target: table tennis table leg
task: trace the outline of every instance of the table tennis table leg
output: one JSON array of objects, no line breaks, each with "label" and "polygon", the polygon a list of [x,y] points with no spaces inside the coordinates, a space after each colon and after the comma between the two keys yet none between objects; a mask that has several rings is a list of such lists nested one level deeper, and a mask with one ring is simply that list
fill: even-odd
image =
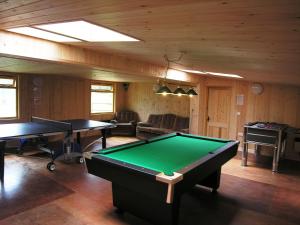
[{"label": "table tennis table leg", "polygon": [[102,149],[105,149],[106,147],[106,129],[102,129],[101,131],[102,135]]},{"label": "table tennis table leg", "polygon": [[78,145],[80,146],[81,142],[81,137],[80,132],[77,132],[76,135],[77,135],[76,140]]},{"label": "table tennis table leg", "polygon": [[6,142],[4,141],[0,141],[0,180],[3,184],[4,180],[4,154]]}]

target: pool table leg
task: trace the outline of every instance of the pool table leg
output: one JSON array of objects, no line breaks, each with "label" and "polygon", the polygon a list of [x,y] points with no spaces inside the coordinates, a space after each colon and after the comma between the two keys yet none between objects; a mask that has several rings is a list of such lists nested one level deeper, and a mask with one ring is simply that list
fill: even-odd
[{"label": "pool table leg", "polygon": [[218,169],[214,172],[199,183],[200,185],[205,186],[211,188],[212,188],[213,193],[214,192],[216,192],[220,185],[221,169],[221,168]]}]

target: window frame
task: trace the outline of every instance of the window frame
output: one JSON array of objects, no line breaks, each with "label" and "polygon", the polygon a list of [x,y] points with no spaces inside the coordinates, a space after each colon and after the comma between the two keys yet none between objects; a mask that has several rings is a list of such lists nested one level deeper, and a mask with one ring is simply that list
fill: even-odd
[{"label": "window frame", "polygon": [[11,89],[13,88],[16,89],[16,116],[8,117],[0,117],[0,120],[12,120],[19,119],[19,76],[7,75],[1,75],[0,73],[0,79],[12,79],[14,80],[14,84],[12,85],[4,85],[0,84],[0,88],[4,88]]},{"label": "window frame", "polygon": [[[107,114],[113,114],[115,113],[116,91],[116,85],[113,83],[105,82],[101,81],[92,81],[90,84],[90,111],[89,109],[90,113],[91,116]],[[91,98],[92,92],[109,93],[113,93],[113,108],[112,112],[100,112],[92,113],[92,100]],[[92,89],[92,85],[99,85],[108,86],[112,86],[112,91],[104,90],[94,90]]]}]

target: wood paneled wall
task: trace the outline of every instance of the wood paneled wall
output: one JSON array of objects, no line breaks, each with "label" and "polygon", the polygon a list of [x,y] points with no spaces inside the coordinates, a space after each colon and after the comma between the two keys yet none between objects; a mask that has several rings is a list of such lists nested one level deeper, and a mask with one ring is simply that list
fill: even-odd
[{"label": "wood paneled wall", "polygon": [[32,115],[54,119],[66,119],[85,118],[89,118],[89,85],[90,81],[88,80],[61,77],[45,76],[33,76],[28,80],[31,86],[32,100],[32,104],[31,111]]},{"label": "wood paneled wall", "polygon": [[171,113],[182,116],[188,117],[190,109],[190,98],[185,96],[180,97],[171,95],[165,96],[155,94],[153,88],[154,84],[150,83],[130,83],[129,89],[126,93],[126,106],[128,110],[136,111],[139,115],[141,121],[147,121],[149,114],[160,114]]},{"label": "wood paneled wall", "polygon": [[[262,83],[264,89],[262,94],[256,95],[252,92],[251,87],[253,83],[248,81],[217,79],[206,78],[201,80],[197,87],[199,95],[191,100],[191,124],[190,128],[192,133],[203,135],[206,135],[207,103],[208,99],[207,92],[209,87],[230,87],[232,91],[231,96],[232,95],[229,130],[229,138],[240,140],[242,145],[243,135],[243,125],[248,122],[261,121],[284,123],[294,127],[300,128],[300,88],[298,87],[282,85]],[[244,96],[244,101],[243,105],[237,105],[236,99],[238,94]],[[290,158],[296,158],[300,159],[299,155],[292,153],[293,149],[289,149]]]},{"label": "wood paneled wall", "polygon": [[[19,120],[12,120],[8,122],[28,121],[31,116],[35,116],[61,120],[64,119],[69,119],[82,118],[100,120],[109,120],[113,118],[114,114],[110,113],[95,115],[90,115],[90,88],[91,80],[71,77],[47,75],[19,75]],[[115,105],[116,111],[124,108],[125,101],[124,100],[124,91],[121,83],[115,83],[116,91]]]},{"label": "wood paneled wall", "polygon": [[[202,135],[206,135],[208,96],[208,87],[229,87],[231,91],[230,112],[229,138],[242,141],[243,137],[243,125],[248,122],[257,121],[267,121],[272,122],[285,123],[291,126],[300,128],[300,87],[263,83],[264,90],[262,94],[258,95],[253,94],[251,90],[252,82],[236,80],[222,79],[202,78],[199,82],[196,88],[199,95],[191,99],[187,97],[168,96],[156,95],[154,92],[152,83],[130,83],[128,91],[125,91],[122,83],[116,83],[116,112],[125,109],[136,111],[139,115],[141,121],[146,121],[150,114],[156,114],[173,113],[177,115],[190,117],[190,129],[191,133]],[[20,118],[18,121],[27,121],[32,115],[54,119],[88,118],[99,120],[108,120],[113,118],[113,114],[90,115],[90,86],[91,80],[71,77],[46,75],[24,75],[19,76]],[[241,95],[245,98],[243,105],[237,105],[236,100],[237,95]],[[300,158],[296,153],[289,153],[289,158]]]},{"label": "wood paneled wall", "polygon": [[[231,114],[230,123],[236,125],[231,129],[235,129],[235,132],[231,132],[230,138],[235,138],[238,136],[238,132],[243,132],[242,128],[244,123],[254,121],[269,121],[288,124],[295,127],[300,127],[300,88],[298,87],[263,83],[264,90],[262,94],[258,95],[253,94],[251,90],[252,82],[231,80],[213,79],[204,79],[198,84],[197,89],[199,95],[191,101],[191,111],[195,116],[200,118],[194,123],[198,121],[199,125],[194,127],[193,132],[201,134],[205,134],[206,123],[203,119],[207,108],[207,91],[208,87],[229,87],[232,89]],[[236,105],[236,99],[237,95],[244,95],[244,105]]]}]

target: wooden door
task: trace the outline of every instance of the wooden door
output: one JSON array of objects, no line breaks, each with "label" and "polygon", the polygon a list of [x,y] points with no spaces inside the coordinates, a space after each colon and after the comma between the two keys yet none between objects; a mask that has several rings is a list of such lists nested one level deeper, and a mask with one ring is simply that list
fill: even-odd
[{"label": "wooden door", "polygon": [[208,89],[208,97],[207,120],[207,136],[219,138],[225,138],[225,139],[229,137],[229,122],[230,116],[231,94],[231,88],[224,88],[212,87]]}]

